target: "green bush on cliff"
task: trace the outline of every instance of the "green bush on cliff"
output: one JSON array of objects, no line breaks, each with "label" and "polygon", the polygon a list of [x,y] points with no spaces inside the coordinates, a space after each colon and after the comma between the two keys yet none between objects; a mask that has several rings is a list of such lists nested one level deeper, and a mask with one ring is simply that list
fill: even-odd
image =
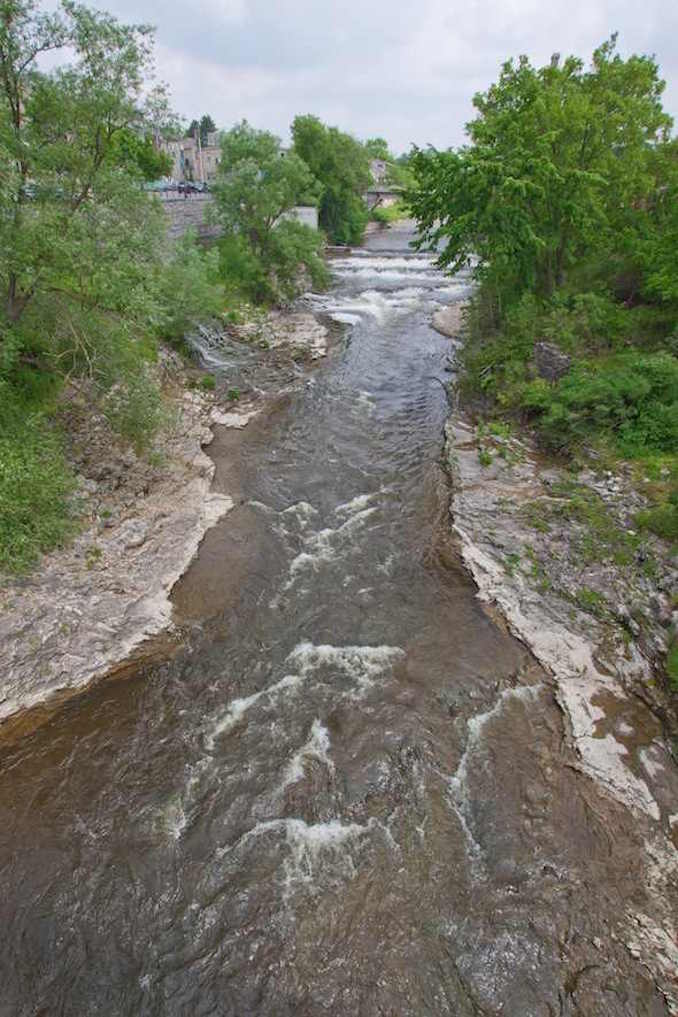
[{"label": "green bush on cliff", "polygon": [[[473,99],[477,116],[467,127],[469,143],[458,151],[415,150],[410,162],[417,182],[406,195],[420,230],[419,246],[438,249],[440,265],[453,271],[470,265],[477,286],[469,308],[463,386],[486,404],[531,422],[550,445],[566,452],[593,446],[638,460],[660,453],[671,458],[678,450],[678,290],[675,267],[678,262],[678,142],[670,137],[671,119],[662,107],[663,84],[654,58],[636,55],[620,57],[614,36],[596,50],[589,68],[579,58],[554,56],[546,66],[534,67],[526,57],[504,63],[497,81]],[[538,341],[549,341],[571,357],[571,369],[555,383],[535,378],[534,350]],[[670,520],[672,510],[662,508],[664,523]]]},{"label": "green bush on cliff", "polygon": [[72,496],[76,481],[65,460],[60,436],[45,414],[43,393],[25,393],[21,396],[10,390],[6,383],[0,382],[0,573],[21,573],[34,563],[40,554],[63,542],[74,530]]},{"label": "green bush on cliff", "polygon": [[[56,13],[41,12],[39,0],[10,0],[0,23],[0,570],[21,569],[70,532],[71,479],[53,419],[61,393],[76,388],[138,449],[148,448],[164,415],[160,390],[149,369],[158,335],[177,334],[191,316],[213,310],[213,284],[200,253],[182,246],[174,257],[168,256],[164,213],[158,201],[143,189],[142,179],[166,163],[149,141],[170,122],[161,92],[147,90],[148,74],[152,67],[152,35],[147,26],[122,24],[108,14],[77,4],[62,4]],[[63,56],[60,66],[45,67],[38,58],[42,51]]]},{"label": "green bush on cliff", "polygon": [[667,353],[645,354],[630,351],[603,358],[582,360],[554,385],[540,379],[529,382],[521,388],[520,399],[522,406],[536,414],[537,426],[551,445],[570,446],[604,436],[615,443],[622,455],[633,457],[662,452],[670,453],[678,449],[678,359]]},{"label": "green bush on cliff", "polygon": [[215,249],[204,250],[199,247],[193,234],[188,232],[177,244],[170,258],[157,268],[157,286],[155,296],[157,303],[157,330],[163,338],[175,341],[180,340],[196,321],[216,316],[223,312],[226,302],[223,282],[220,278],[219,252]]}]

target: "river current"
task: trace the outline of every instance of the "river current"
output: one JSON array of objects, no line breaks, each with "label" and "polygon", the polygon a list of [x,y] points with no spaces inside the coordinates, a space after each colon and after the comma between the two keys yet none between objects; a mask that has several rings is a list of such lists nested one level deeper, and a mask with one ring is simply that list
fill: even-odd
[{"label": "river current", "polygon": [[[185,647],[172,661],[91,690],[63,707],[46,725],[0,756],[0,1016],[5,1017],[246,1017],[493,1015],[664,1015],[665,1005],[645,971],[612,936],[616,914],[638,891],[639,847],[631,830],[610,834],[625,818],[577,771],[548,682],[526,651],[481,606],[450,539],[448,480],[440,464],[451,343],[429,327],[434,308],[464,298],[469,280],[441,277],[428,255],[412,253],[405,229],[372,236],[366,248],[333,259],[334,286],[312,304],[346,327],[340,347],[263,422],[248,425],[237,453],[239,506],[208,536],[201,554],[204,580]],[[178,602],[191,600],[189,574]]]}]

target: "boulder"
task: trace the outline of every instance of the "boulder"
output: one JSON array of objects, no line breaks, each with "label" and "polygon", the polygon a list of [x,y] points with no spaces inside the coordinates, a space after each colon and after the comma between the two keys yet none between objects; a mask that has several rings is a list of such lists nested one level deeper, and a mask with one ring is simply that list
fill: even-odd
[{"label": "boulder", "polygon": [[540,377],[552,382],[556,381],[569,372],[572,362],[571,358],[555,345],[545,341],[537,341],[534,347],[534,360],[537,372]]}]

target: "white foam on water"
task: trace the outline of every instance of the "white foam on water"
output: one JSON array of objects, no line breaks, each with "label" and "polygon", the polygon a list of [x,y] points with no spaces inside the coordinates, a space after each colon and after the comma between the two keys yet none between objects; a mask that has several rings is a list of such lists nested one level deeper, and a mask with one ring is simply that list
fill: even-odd
[{"label": "white foam on water", "polygon": [[375,405],[373,393],[365,390],[361,390],[357,392],[356,403],[360,408],[365,410],[367,414],[371,416],[374,413]]},{"label": "white foam on water", "polygon": [[467,739],[464,751],[456,771],[448,780],[449,797],[467,838],[472,859],[480,856],[481,848],[475,839],[468,824],[470,800],[468,786],[469,760],[481,741],[487,723],[500,714],[508,702],[517,700],[523,702],[533,699],[541,690],[541,684],[530,686],[520,686],[504,690],[490,709],[472,716],[467,723]]},{"label": "white foam on water", "polygon": [[368,507],[369,503],[375,496],[375,494],[364,493],[356,496],[348,502],[342,503],[335,508],[335,514],[340,516],[349,515],[353,515],[357,512],[359,512]]},{"label": "white foam on water", "polygon": [[[417,306],[423,293],[427,292],[427,288],[417,287],[405,287],[394,291],[373,289],[368,289],[353,297],[334,294],[328,297],[319,295],[314,298],[312,302],[317,309],[333,315],[351,316],[359,321],[362,316],[372,317],[381,323],[390,317],[407,312]],[[351,324],[357,324],[356,320]]]},{"label": "white foam on water", "polygon": [[370,255],[357,259],[353,256],[349,258],[333,258],[330,264],[331,270],[341,276],[350,276],[367,272],[381,275],[396,274],[408,276],[414,273],[421,273],[426,272],[439,277],[439,270],[435,267],[433,257],[427,256],[392,256],[388,257]]},{"label": "white foam on water", "polygon": [[343,824],[337,820],[308,825],[304,820],[290,819],[286,821],[286,837],[291,856],[285,862],[286,883],[289,890],[297,882],[309,883],[313,881],[320,865],[331,860],[345,875],[352,876],[355,872],[355,866],[348,846],[364,837],[370,830],[370,824],[364,826],[355,823]]},{"label": "white foam on water", "polygon": [[281,784],[280,791],[300,780],[305,776],[305,760],[310,759],[315,759],[325,765],[330,773],[335,774],[335,764],[329,755],[330,743],[329,732],[319,719],[313,721],[309,737],[305,745],[295,753],[285,770]]},{"label": "white foam on water", "polygon": [[255,500],[251,500],[247,502],[248,506],[255,508],[262,512],[266,515],[270,515],[274,514],[274,509],[262,502]]},{"label": "white foam on water", "polygon": [[183,800],[181,795],[177,794],[167,803],[162,812],[162,824],[166,833],[168,833],[172,839],[176,840],[180,839],[188,823],[188,817],[184,809]]},{"label": "white foam on water", "polygon": [[283,588],[284,592],[289,590],[294,584],[299,574],[309,568],[315,570],[321,565],[332,561],[345,549],[347,544],[352,543],[354,531],[361,526],[364,521],[377,511],[377,507],[369,507],[352,513],[341,525],[335,528],[327,527],[309,536],[304,538],[304,550],[295,556],[290,565],[290,577]]},{"label": "white foam on water", "polygon": [[195,792],[201,781],[203,775],[209,767],[209,760],[202,758],[189,767],[189,777],[183,791],[173,794],[157,814],[157,822],[164,832],[176,841],[180,839],[194,817],[189,804],[195,799]]},{"label": "white foam on water", "polygon": [[365,825],[354,823],[343,824],[338,819],[310,824],[299,818],[284,818],[259,822],[231,845],[217,852],[220,857],[230,854],[253,840],[273,832],[284,833],[288,854],[283,864],[285,897],[299,884],[311,884],[316,880],[321,868],[326,869],[330,864],[341,876],[351,878],[355,873],[355,866],[350,848],[356,845],[371,831],[375,824],[372,819]]},{"label": "white foam on water", "polygon": [[226,711],[216,723],[211,731],[206,737],[205,741],[209,750],[213,749],[217,738],[231,731],[255,704],[261,700],[275,698],[278,694],[297,687],[303,679],[301,675],[291,674],[285,676],[273,685],[249,696],[232,700]]},{"label": "white foam on water", "polygon": [[355,681],[360,691],[365,691],[373,685],[376,678],[385,671],[391,668],[396,661],[403,659],[405,654],[401,648],[387,645],[373,646],[336,646],[328,644],[317,645],[310,642],[301,642],[293,651],[288,660],[292,664],[296,665],[304,677],[321,667],[332,666]]},{"label": "white foam on water", "polygon": [[338,311],[333,311],[329,313],[331,319],[340,324],[345,324],[351,326],[358,324],[361,320],[361,315]]},{"label": "white foam on water", "polygon": [[381,283],[395,284],[400,283],[411,283],[426,284],[430,287],[434,287],[439,279],[438,273],[433,270],[428,271],[424,268],[420,267],[404,270],[376,269],[378,268],[360,266],[352,270],[338,273],[341,278],[349,280],[359,280],[364,284],[368,282],[372,284]]},{"label": "white foam on water", "polygon": [[355,681],[360,693],[372,686],[375,678],[404,656],[404,652],[400,647],[386,646],[349,646],[317,645],[310,642],[303,642],[298,644],[284,662],[295,672],[287,674],[274,684],[248,696],[233,699],[205,737],[205,744],[210,753],[214,748],[217,739],[233,730],[252,708],[261,701],[270,702],[282,694],[297,690],[318,668],[331,665]]},{"label": "white foam on water", "polygon": [[318,510],[306,501],[301,501],[290,506],[281,512],[279,514],[277,523],[273,527],[276,532],[283,536],[288,536],[292,534],[298,535],[309,527],[314,518],[318,516]]}]

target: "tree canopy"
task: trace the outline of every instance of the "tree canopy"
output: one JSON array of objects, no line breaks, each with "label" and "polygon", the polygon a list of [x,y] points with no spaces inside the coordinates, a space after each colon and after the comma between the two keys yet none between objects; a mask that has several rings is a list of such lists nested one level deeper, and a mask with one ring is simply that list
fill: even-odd
[{"label": "tree canopy", "polygon": [[[148,143],[135,135],[150,125],[146,119],[143,83],[151,62],[152,35],[147,25],[124,26],[110,16],[65,1],[61,14],[43,15],[33,0],[3,0],[0,21],[0,156],[3,173],[0,182],[0,277],[6,321],[17,323],[33,299],[43,292],[59,290],[91,303],[101,301],[118,306],[133,302],[135,290],[160,238],[159,214],[140,189]],[[45,74],[37,65],[39,54],[68,45],[73,61]]]},{"label": "tree canopy", "polygon": [[654,147],[666,140],[671,122],[661,105],[662,84],[653,58],[634,55],[625,60],[617,53],[615,36],[596,50],[589,70],[578,57],[553,58],[548,65],[535,69],[526,57],[504,63],[498,82],[473,98],[477,116],[467,127],[470,143],[458,151],[416,151],[411,161],[418,184],[409,197],[425,243],[446,241],[440,264],[459,268],[477,256],[476,274],[488,282],[491,278],[503,301],[516,299],[527,289],[548,297],[580,257],[608,249],[612,236],[633,226],[636,209],[651,199],[655,184],[648,157]]},{"label": "tree canopy", "polygon": [[361,241],[368,216],[362,195],[371,182],[369,152],[358,140],[334,127],[327,127],[315,115],[296,116],[292,126],[294,150],[308,166],[322,186],[319,208],[319,223],[332,241],[338,243],[357,243]]},{"label": "tree canopy", "polygon": [[213,186],[217,217],[227,236],[221,247],[225,257],[224,268],[228,275],[228,256],[233,261],[232,270],[240,272],[239,282],[246,284],[251,279],[250,295],[258,299],[275,299],[276,295],[291,296],[296,287],[299,264],[305,264],[318,279],[323,274],[317,254],[322,240],[317,232],[290,220],[287,216],[296,205],[316,201],[319,187],[306,163],[293,151],[284,153],[279,139],[269,132],[254,129],[244,120],[222,136],[218,179]]},{"label": "tree canopy", "polygon": [[217,129],[215,122],[209,114],[204,114],[200,120],[193,119],[186,130],[185,135],[187,137],[195,138],[199,135],[202,146],[207,145],[209,133],[215,132]]}]

